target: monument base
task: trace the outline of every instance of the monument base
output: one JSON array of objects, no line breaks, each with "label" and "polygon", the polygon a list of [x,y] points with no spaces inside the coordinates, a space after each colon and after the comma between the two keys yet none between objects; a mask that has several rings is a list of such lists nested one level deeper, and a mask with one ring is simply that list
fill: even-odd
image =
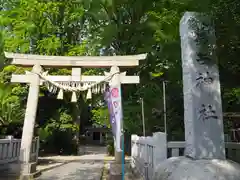
[{"label": "monument base", "polygon": [[122,180],[122,164],[119,164],[115,162],[110,164],[109,173],[109,180]]},{"label": "monument base", "polygon": [[[119,152],[115,151],[115,160],[116,164],[121,164],[122,162],[122,151]],[[124,159],[125,161],[125,158]]]},{"label": "monument base", "polygon": [[216,159],[210,160],[193,160],[189,158],[185,157],[172,157],[157,166],[154,173],[153,180],[187,180],[185,179],[194,180],[239,180],[240,178],[240,166],[239,164],[229,160],[220,160]]}]

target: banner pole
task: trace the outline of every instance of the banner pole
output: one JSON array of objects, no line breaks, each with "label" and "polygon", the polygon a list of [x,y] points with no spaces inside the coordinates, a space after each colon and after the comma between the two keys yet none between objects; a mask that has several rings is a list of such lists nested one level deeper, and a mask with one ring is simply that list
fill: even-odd
[{"label": "banner pole", "polygon": [[125,166],[124,168],[125,160],[124,147],[124,131],[122,131],[122,180],[126,179],[125,178]]}]

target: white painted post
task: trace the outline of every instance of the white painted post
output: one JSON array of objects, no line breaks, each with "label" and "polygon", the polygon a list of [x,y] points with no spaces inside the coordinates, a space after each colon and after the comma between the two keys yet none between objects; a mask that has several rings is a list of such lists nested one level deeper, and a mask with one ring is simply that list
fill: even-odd
[{"label": "white painted post", "polygon": [[21,171],[21,176],[24,177],[29,175],[33,172],[30,171],[32,170],[31,165],[31,147],[33,139],[34,128],[36,115],[38,102],[39,91],[40,79],[39,75],[33,73],[40,73],[42,71],[41,66],[37,64],[36,66],[35,64],[32,70],[33,74],[32,74],[31,78],[31,82],[30,84],[28,97],[26,110],[24,122],[22,137],[20,153],[20,161],[22,164]]}]

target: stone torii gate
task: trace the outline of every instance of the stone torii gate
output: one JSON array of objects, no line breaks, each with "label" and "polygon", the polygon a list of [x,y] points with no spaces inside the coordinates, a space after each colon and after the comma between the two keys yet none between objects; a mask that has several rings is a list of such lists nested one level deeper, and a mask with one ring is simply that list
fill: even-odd
[{"label": "stone torii gate", "polygon": [[[126,84],[135,84],[139,83],[139,76],[126,76],[126,72],[120,73],[119,67],[133,67],[139,65],[139,60],[143,60],[146,58],[146,54],[142,54],[129,56],[69,56],[53,56],[35,55],[25,54],[9,53],[5,52],[6,58],[12,59],[12,64],[27,67],[33,67],[31,72],[26,72],[26,74],[21,75],[17,75],[13,74],[12,77],[11,82],[18,83],[30,83],[26,110],[25,114],[23,130],[22,137],[20,161],[21,163],[21,175],[20,179],[29,179],[36,170],[36,162],[32,162],[30,157],[36,114],[38,102],[39,90],[39,86],[48,81],[59,88],[60,90],[58,97],[64,96],[61,91],[65,84],[73,84],[74,87],[68,89],[69,91],[76,89],[78,85],[81,86],[80,84],[85,83],[89,85],[87,89],[93,87],[95,83],[102,82],[106,82],[110,84],[119,84],[117,85]],[[55,76],[47,75],[47,72],[43,72],[42,67],[72,67],[72,76]],[[88,67],[99,68],[112,67],[110,73],[105,73],[105,76],[89,76],[81,75],[81,67]],[[73,92],[72,101],[76,103],[76,94],[74,90]],[[106,76],[110,76],[107,79]]]}]

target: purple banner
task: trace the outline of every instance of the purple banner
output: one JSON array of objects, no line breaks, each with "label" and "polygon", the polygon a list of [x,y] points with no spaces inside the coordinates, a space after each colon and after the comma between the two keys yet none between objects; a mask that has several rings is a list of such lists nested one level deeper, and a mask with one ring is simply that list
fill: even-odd
[{"label": "purple banner", "polygon": [[122,116],[122,112],[121,93],[121,88],[120,86],[118,87],[107,87],[105,94],[105,99],[108,105],[108,108],[110,116],[110,123],[112,128],[112,132],[115,138],[116,144],[116,150],[119,151],[121,150],[121,132]]},{"label": "purple banner", "polygon": [[113,132],[114,137],[116,137],[116,120],[113,109],[112,103],[110,89],[108,85],[105,92],[104,100],[106,101],[106,102],[108,106],[109,115],[110,123],[112,130],[112,134]]}]

